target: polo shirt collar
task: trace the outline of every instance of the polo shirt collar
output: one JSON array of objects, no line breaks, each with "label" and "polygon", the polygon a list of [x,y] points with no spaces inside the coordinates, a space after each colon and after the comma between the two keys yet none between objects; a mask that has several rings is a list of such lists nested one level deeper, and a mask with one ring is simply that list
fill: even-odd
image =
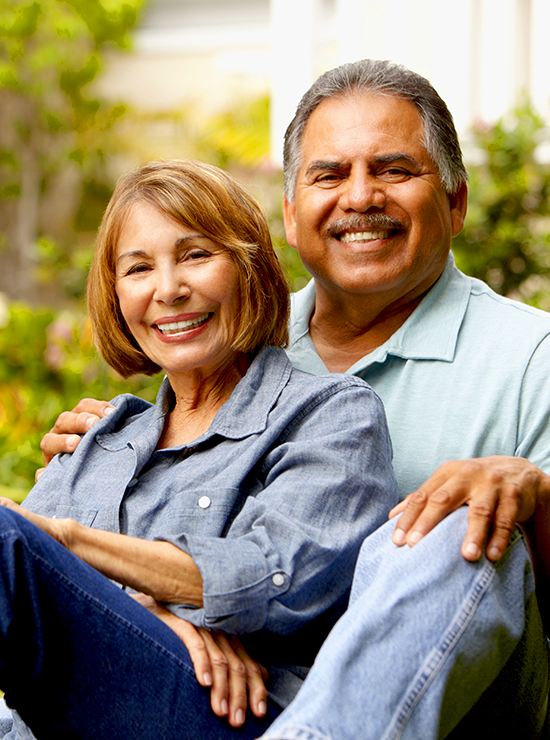
[{"label": "polo shirt collar", "polygon": [[[450,253],[443,272],[432,288],[407,320],[384,344],[352,366],[347,372],[353,374],[377,362],[383,363],[389,355],[415,360],[422,359],[450,362],[454,359],[459,332],[468,304],[470,293],[470,280],[456,269],[453,253]],[[312,344],[309,335],[309,320],[315,306],[315,287],[313,279],[294,299],[294,314],[291,328],[292,356],[299,353],[299,347]]]}]

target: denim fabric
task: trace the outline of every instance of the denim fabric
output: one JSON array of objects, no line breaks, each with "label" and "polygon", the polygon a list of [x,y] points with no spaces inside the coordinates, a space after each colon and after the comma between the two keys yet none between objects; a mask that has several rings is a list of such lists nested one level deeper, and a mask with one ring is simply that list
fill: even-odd
[{"label": "denim fabric", "polygon": [[364,537],[384,521],[391,506],[397,501],[397,489],[391,466],[391,449],[381,402],[362,380],[345,376],[317,378],[293,370],[283,350],[267,348],[260,353],[204,435],[191,444],[155,452],[172,393],[166,380],[153,407],[130,395],[115,399],[117,409],[88,433],[73,456],[59,456],[49,466],[25,501],[25,507],[49,516],[71,517],[85,525],[144,538],[168,540],[191,554],[200,570],[204,586],[204,609],[192,609],[181,604],[169,608],[194,624],[241,634],[255,632],[244,640],[255,658],[272,670],[271,696],[285,706],[301,685],[302,666],[310,666],[320,645],[347,604],[355,562]]},{"label": "denim fabric", "polygon": [[18,514],[0,507],[0,685],[5,689],[7,705],[15,706],[26,725],[18,721],[8,737],[26,740],[34,735],[38,738],[78,738],[82,740],[160,740],[229,740],[236,737],[245,740],[258,737],[280,711],[270,700],[266,720],[258,720],[250,716],[243,730],[232,730],[225,720],[217,718],[210,708],[209,691],[198,686],[189,656],[183,644],[172,631],[124,592]]},{"label": "denim fabric", "polygon": [[[385,343],[350,367],[347,374],[360,376],[370,384],[383,401],[394,448],[394,468],[402,497],[415,490],[445,461],[498,454],[525,457],[550,475],[550,384],[547,377],[550,364],[550,314],[497,295],[484,283],[464,275],[455,268],[452,254],[441,277],[405,323]],[[315,288],[313,280],[305,289],[294,295],[289,355],[296,368],[315,374],[327,373],[327,369],[317,353],[309,335],[309,321],[315,302]]]},{"label": "denim fabric", "polygon": [[530,562],[521,537],[516,536],[503,559],[496,566],[483,559],[478,563],[468,563],[458,552],[466,529],[467,511],[461,508],[442,522],[414,548],[396,548],[390,541],[395,522],[389,522],[365,540],[358,560],[349,608],[325,642],[298,696],[264,735],[265,740],[425,740],[450,737],[510,737],[530,739],[539,737],[544,724],[548,686],[548,643],[543,633],[534,593],[534,582]]}]

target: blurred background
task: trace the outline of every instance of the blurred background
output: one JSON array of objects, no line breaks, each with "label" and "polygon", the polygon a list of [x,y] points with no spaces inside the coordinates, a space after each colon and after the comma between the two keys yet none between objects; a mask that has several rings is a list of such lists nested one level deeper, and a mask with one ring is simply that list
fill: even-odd
[{"label": "blurred background", "polygon": [[471,177],[468,220],[453,248],[461,269],[485,280],[497,291],[550,311],[550,46],[546,38],[550,22],[550,2],[541,0],[1,0],[0,13],[0,491],[20,500],[31,485],[41,461],[39,441],[61,411],[72,407],[83,395],[107,398],[131,390],[153,401],[160,379],[142,378],[122,382],[99,360],[92,345],[83,302],[84,286],[96,229],[117,177],[135,164],[157,157],[195,157],[226,168],[247,185],[267,210],[274,241],[296,290],[309,279],[295,252],[286,245],[280,212],[282,188],[280,167],[283,133],[301,96],[318,75],[338,64],[364,57],[392,59],[428,77],[447,102],[456,120]]}]

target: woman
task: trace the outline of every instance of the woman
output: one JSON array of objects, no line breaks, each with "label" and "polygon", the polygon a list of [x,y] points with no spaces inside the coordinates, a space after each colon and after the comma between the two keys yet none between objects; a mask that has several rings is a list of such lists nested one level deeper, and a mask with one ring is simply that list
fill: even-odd
[{"label": "woman", "polygon": [[[295,694],[322,641],[345,606],[360,542],[384,520],[398,496],[392,471],[390,445],[381,404],[366,384],[354,377],[334,376],[315,378],[293,370],[284,353],[288,299],[284,277],[273,250],[266,222],[256,202],[222,171],[193,161],[154,162],[123,178],[115,191],[100,228],[88,286],[88,305],[97,345],[106,361],[125,377],[137,372],[166,374],[154,407],[130,395],[116,398],[114,411],[88,433],[73,456],[59,456],[49,466],[21,508],[5,500],[0,512],[0,557],[4,578],[0,593],[0,673],[7,700],[37,737],[214,738],[259,736]],[[246,721],[238,700],[230,707],[215,680],[216,656],[209,630],[242,636],[245,647],[269,669],[269,701],[258,700],[253,677],[249,682],[253,715]],[[17,715],[13,738],[28,731]],[[213,658],[202,660],[197,636]],[[213,687],[211,712],[207,686]],[[235,640],[234,650],[248,660]]]}]

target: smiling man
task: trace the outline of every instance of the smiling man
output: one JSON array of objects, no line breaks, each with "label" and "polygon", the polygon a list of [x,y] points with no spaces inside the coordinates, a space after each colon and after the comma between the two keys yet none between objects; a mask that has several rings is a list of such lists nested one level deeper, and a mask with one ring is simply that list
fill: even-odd
[{"label": "smiling man", "polygon": [[[266,740],[363,740],[395,737],[417,739],[469,736],[487,730],[487,736],[536,738],[543,734],[548,690],[548,645],[542,633],[529,557],[514,525],[519,520],[535,559],[539,604],[548,622],[550,459],[550,316],[496,295],[486,285],[457,271],[450,251],[451,240],[463,227],[467,199],[466,174],[454,125],[447,107],[427,80],[393,63],[365,60],[326,72],[304,96],[286,133],[284,213],[288,242],[297,249],[314,280],[294,298],[289,354],[294,365],[313,373],[344,372],[359,375],[371,384],[384,401],[394,447],[394,466],[406,509],[393,532],[393,521],[366,540],[357,563],[350,607],[326,641],[300,693],[265,736]],[[468,501],[470,519],[464,509],[446,514]],[[488,532],[487,558],[480,558]]]}]

